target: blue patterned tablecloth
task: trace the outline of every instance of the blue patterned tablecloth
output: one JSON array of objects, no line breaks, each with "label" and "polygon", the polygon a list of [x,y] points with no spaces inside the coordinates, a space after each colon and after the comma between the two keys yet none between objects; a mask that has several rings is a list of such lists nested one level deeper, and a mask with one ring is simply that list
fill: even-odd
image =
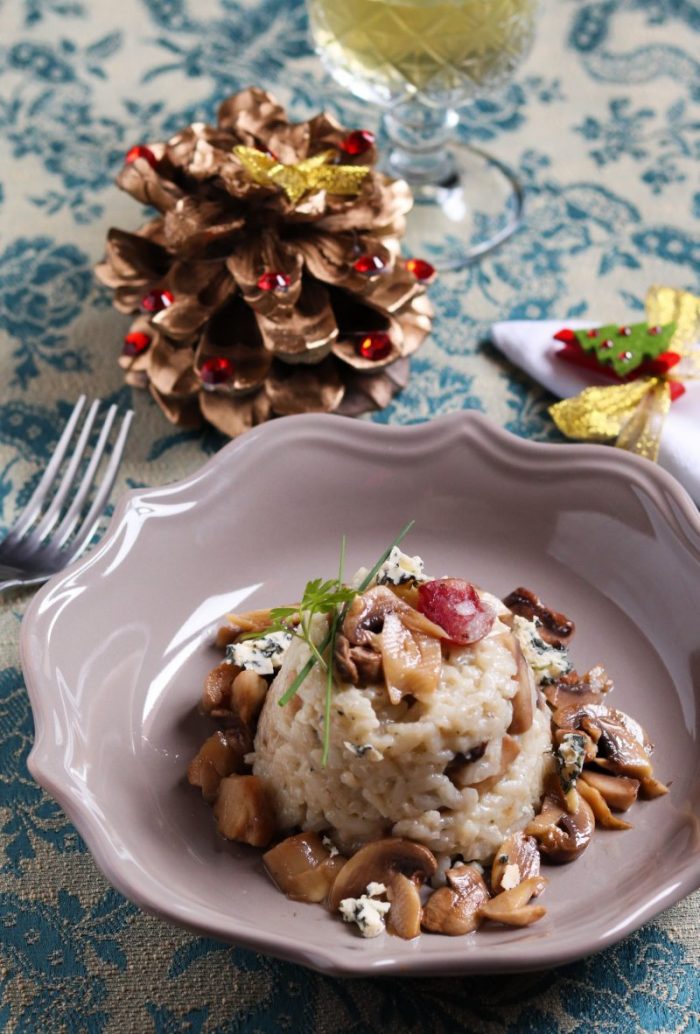
[{"label": "blue patterned tablecloth", "polygon": [[[222,442],[215,435],[174,430],[147,396],[125,389],[116,361],[125,324],[91,274],[110,224],[132,229],[141,220],[137,205],[114,188],[113,178],[129,145],[168,134],[194,118],[211,118],[220,98],[251,82],[271,87],[298,117],[308,117],[323,103],[350,125],[371,125],[376,115],[328,82],[310,51],[302,3],[292,0],[0,0],[0,523],[6,527],[28,496],[57,438],[58,429],[80,391],[135,406],[136,418],[120,486],[163,483],[193,470]],[[59,807],[33,783],[25,767],[33,725],[18,663],[17,640],[26,594],[5,595],[0,610],[0,1026],[9,1031],[313,1032],[478,1031],[699,1031],[698,896],[675,907],[616,947],[558,971],[510,977],[343,982],[191,935],[142,914],[109,888]],[[700,195],[700,6],[696,0],[551,0],[544,3],[537,45],[511,86],[464,112],[463,131],[516,167],[527,188],[527,224],[500,252],[461,274],[443,275],[432,291],[437,311],[433,338],[413,361],[410,386],[377,420],[405,423],[457,408],[480,408],[520,436],[557,440],[545,410],[550,399],[484,344],[486,327],[496,318],[584,315],[590,311],[634,317],[653,281],[698,290]]]}]

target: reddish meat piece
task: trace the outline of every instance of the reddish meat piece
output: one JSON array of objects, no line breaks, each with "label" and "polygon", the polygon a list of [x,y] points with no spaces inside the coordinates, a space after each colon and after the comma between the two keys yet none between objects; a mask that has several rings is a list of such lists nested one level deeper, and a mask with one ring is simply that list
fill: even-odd
[{"label": "reddish meat piece", "polygon": [[475,643],[484,638],[492,628],[495,618],[495,613],[489,605],[481,600],[477,591],[473,585],[463,580],[455,578],[445,578],[422,583],[418,588],[418,609],[437,625],[444,629],[452,643],[459,645],[467,645]]}]

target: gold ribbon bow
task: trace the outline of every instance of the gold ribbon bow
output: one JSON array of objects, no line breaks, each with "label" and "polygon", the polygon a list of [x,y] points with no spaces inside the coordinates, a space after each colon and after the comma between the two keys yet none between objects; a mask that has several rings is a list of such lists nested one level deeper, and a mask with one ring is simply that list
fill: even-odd
[{"label": "gold ribbon bow", "polygon": [[280,187],[285,192],[291,203],[295,204],[307,193],[320,190],[339,195],[352,195],[358,193],[365,178],[370,171],[368,166],[331,164],[336,155],[336,151],[328,150],[291,165],[282,164],[272,155],[250,147],[239,145],[232,149],[250,178],[260,185]]},{"label": "gold ribbon bow", "polygon": [[681,361],[671,369],[672,376],[646,377],[615,385],[586,388],[578,395],[555,404],[548,410],[558,428],[568,437],[591,442],[613,442],[616,446],[654,460],[658,457],[663,424],[672,400],[671,383],[700,378],[700,298],[688,292],[662,286],[655,286],[649,289],[645,302],[647,322],[651,325],[677,324],[668,349],[681,355]]}]

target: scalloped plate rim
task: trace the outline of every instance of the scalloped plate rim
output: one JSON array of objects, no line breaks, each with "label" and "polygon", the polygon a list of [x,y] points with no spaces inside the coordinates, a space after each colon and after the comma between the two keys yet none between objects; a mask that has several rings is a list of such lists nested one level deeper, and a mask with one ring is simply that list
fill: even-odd
[{"label": "scalloped plate rim", "polygon": [[654,502],[675,537],[700,560],[700,516],[689,494],[670,474],[645,459],[608,446],[534,442],[506,431],[478,411],[465,410],[406,425],[389,425],[324,414],[308,414],[286,417],[259,426],[230,442],[187,477],[155,487],[126,490],[119,499],[101,541],[93,549],[47,582],[30,601],[20,628],[20,657],[35,723],[35,740],[26,762],[32,776],[58,802],[77,829],[109,883],[147,913],[183,927],[198,935],[209,936],[309,967],[327,975],[362,977],[394,974],[415,976],[528,971],[565,964],[617,943],[660,912],[700,888],[700,855],[686,864],[681,876],[664,882],[655,898],[636,910],[627,921],[567,953],[536,951],[531,961],[510,957],[500,945],[498,959],[491,954],[459,959],[454,951],[429,957],[395,958],[388,948],[385,958],[363,962],[361,956],[345,960],[319,945],[316,950],[305,949],[291,939],[275,937],[274,932],[252,930],[238,933],[194,917],[187,908],[152,900],[121,872],[112,849],[66,768],[52,763],[57,748],[51,741],[48,722],[53,712],[40,686],[42,679],[28,648],[30,630],[39,617],[43,600],[64,581],[78,579],[108,548],[137,502],[170,489],[184,492],[216,474],[222,465],[234,462],[238,451],[281,435],[280,425],[313,433],[317,427],[330,428],[372,450],[380,440],[391,438],[409,448],[413,442],[439,435],[446,442],[464,436],[474,448],[496,452],[501,459],[526,458],[536,467],[571,469],[572,463],[582,470],[616,469]]}]

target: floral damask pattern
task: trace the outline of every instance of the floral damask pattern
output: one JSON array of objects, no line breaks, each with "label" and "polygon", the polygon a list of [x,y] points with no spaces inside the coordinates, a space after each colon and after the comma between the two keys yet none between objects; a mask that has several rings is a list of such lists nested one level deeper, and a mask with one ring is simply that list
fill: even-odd
[{"label": "floral damask pattern", "polygon": [[[302,0],[123,0],[118,5],[69,0],[7,0],[0,7],[0,283],[0,529],[5,529],[34,487],[77,395],[83,391],[138,410],[122,486],[170,481],[196,468],[223,443],[219,435],[171,429],[145,394],[131,396],[115,363],[125,325],[91,275],[109,225],[136,226],[140,217],[112,185],[127,147],[169,134],[193,119],[211,119],[222,96],[255,82],[268,87],[302,120],[325,106],[349,125],[376,127],[377,114],[330,83],[310,51]],[[0,1028],[14,1031],[265,1032],[396,1032],[409,1030],[576,1034],[595,1030],[689,1032],[700,1029],[696,898],[602,954],[553,972],[477,980],[337,981],[174,929],[142,914],[107,887],[61,809],[33,783],[25,765],[33,730],[15,644],[26,597],[14,593],[0,606]],[[546,412],[551,398],[501,359],[486,339],[493,319],[585,316],[590,311],[634,317],[652,281],[697,289],[700,256],[697,160],[700,155],[700,8],[695,0],[544,0],[540,34],[529,62],[501,94],[482,98],[462,113],[461,134],[491,148],[518,170],[527,190],[525,226],[502,250],[464,271],[440,278],[431,290],[437,313],[432,341],[413,359],[410,385],[375,420],[409,424],[453,409],[479,409],[516,434],[541,440],[560,440]]]},{"label": "floral damask pattern", "polygon": [[71,347],[69,337],[63,332],[79,314],[93,287],[91,272],[85,255],[71,244],[56,245],[49,237],[16,238],[0,256],[0,327],[18,344],[14,352],[15,363],[13,383],[25,389],[31,380],[39,376],[41,365],[45,364],[59,371],[89,370],[89,359]]}]

